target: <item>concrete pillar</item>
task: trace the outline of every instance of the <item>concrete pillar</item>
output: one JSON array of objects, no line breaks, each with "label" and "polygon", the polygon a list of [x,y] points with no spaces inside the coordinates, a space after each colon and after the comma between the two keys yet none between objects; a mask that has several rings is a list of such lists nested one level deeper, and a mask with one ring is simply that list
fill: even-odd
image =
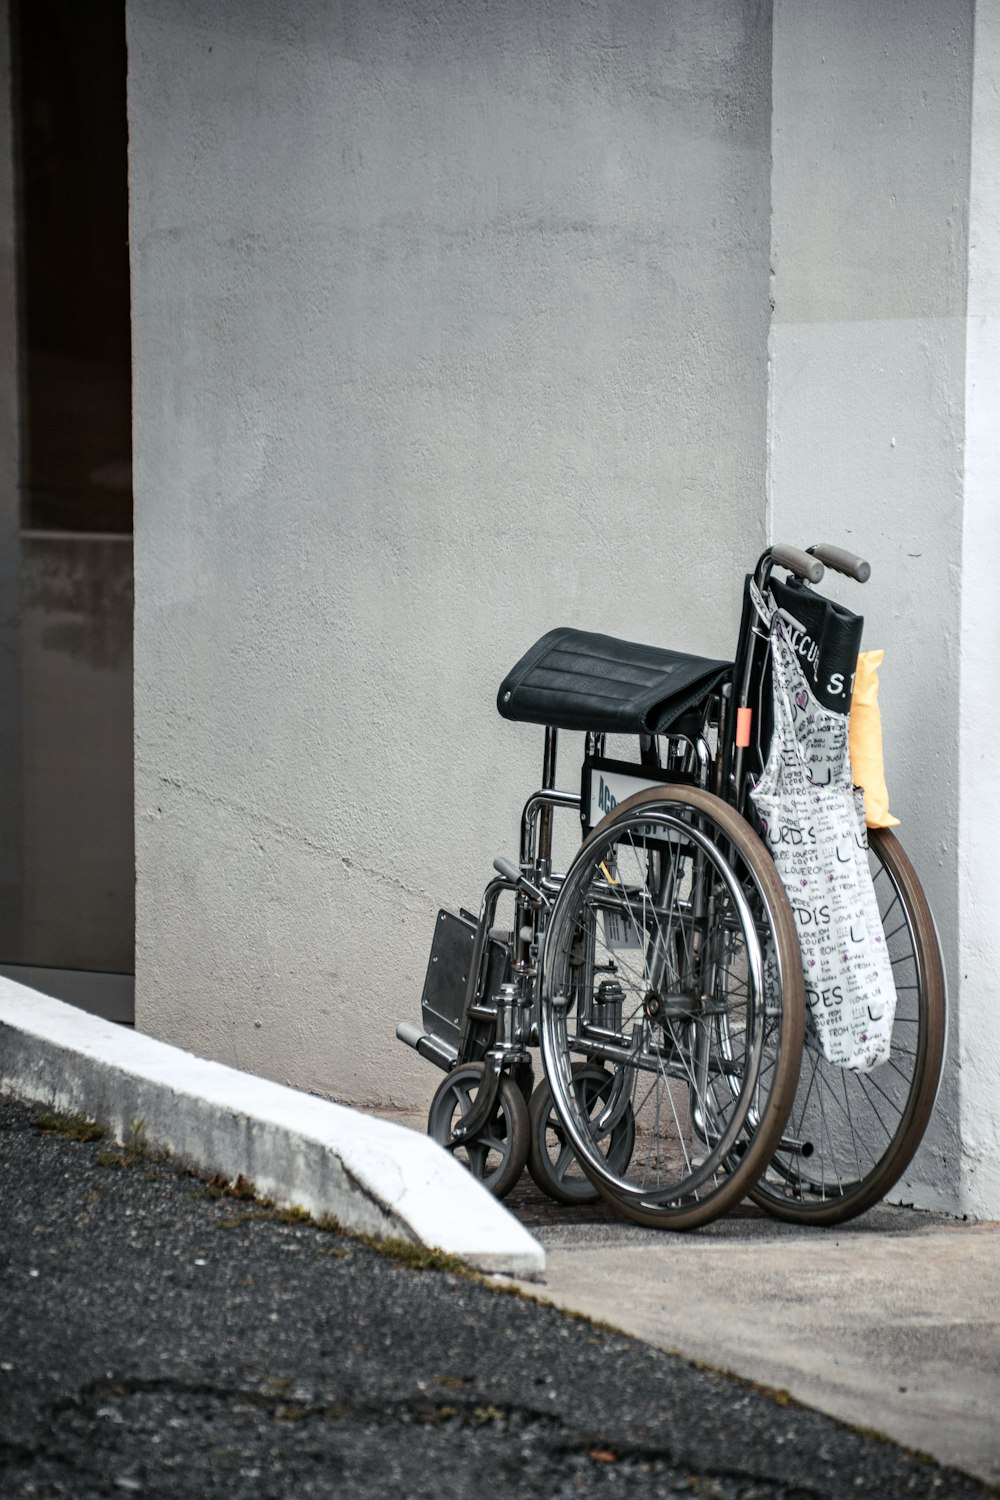
[{"label": "concrete pillar", "polygon": [[772,226],[773,319],[770,337],[769,532],[786,540],[839,541],[872,559],[872,580],[864,592],[845,582],[832,585],[841,600],[866,615],[865,644],[886,649],[881,694],[889,787],[900,834],[925,883],[941,932],[950,985],[951,1035],[944,1087],[926,1143],[896,1191],[901,1200],[985,1217],[1000,1217],[1000,1049],[996,1007],[1000,962],[1000,878],[997,874],[1000,798],[993,757],[1000,633],[994,567],[1000,552],[1000,448],[996,415],[1000,405],[1000,190],[995,167],[1000,146],[1000,5],[991,1],[931,0],[848,1],[822,6],[776,0],[773,37]]},{"label": "concrete pillar", "polygon": [[961,1209],[975,1217],[1000,1218],[1000,773],[997,762],[1000,732],[1000,330],[1000,0],[977,0],[973,77],[968,249],[968,298],[966,328],[964,488],[961,588],[958,870],[959,969],[955,991],[960,1020]]}]

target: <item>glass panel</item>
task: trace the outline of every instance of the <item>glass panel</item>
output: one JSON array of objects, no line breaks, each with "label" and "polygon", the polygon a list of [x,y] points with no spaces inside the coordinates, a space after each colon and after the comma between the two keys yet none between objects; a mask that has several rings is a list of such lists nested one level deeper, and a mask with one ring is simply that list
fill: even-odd
[{"label": "glass panel", "polygon": [[123,0],[12,0],[9,101],[15,151],[8,185],[0,171],[0,234],[14,249],[17,295],[16,337],[0,343],[0,390],[14,416],[0,438],[0,682],[5,709],[0,737],[0,965],[129,973],[134,967],[134,887],[132,733],[132,554],[130,304],[128,259],[125,17]]},{"label": "glass panel", "polygon": [[132,532],[131,476],[130,323],[127,188],[126,56],[123,4],[99,0],[21,0],[15,7],[15,101],[18,156],[21,371],[21,518],[26,529]]}]

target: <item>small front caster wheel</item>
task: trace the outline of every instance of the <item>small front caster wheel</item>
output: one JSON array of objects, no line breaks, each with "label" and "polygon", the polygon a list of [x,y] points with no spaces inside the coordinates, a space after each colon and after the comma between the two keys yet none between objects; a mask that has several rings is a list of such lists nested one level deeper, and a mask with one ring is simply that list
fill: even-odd
[{"label": "small front caster wheel", "polygon": [[504,1074],[499,1081],[499,1090],[492,1114],[478,1134],[470,1140],[452,1142],[452,1133],[455,1126],[471,1109],[482,1081],[482,1064],[470,1063],[458,1067],[449,1072],[434,1095],[428,1115],[428,1134],[449,1151],[496,1197],[504,1198],[518,1181],[528,1158],[530,1131],[527,1108],[521,1089]]},{"label": "small front caster wheel", "polygon": [[[599,1194],[582,1170],[556,1110],[548,1081],[543,1079],[533,1093],[528,1108],[531,1139],[528,1167],[534,1182],[554,1201],[570,1206],[597,1202]],[[595,1119],[610,1099],[614,1075],[599,1064],[587,1062],[573,1065],[574,1088],[582,1116]],[[631,1103],[627,1103],[618,1121],[598,1145],[614,1171],[622,1172],[627,1168],[635,1142],[635,1124]]]}]

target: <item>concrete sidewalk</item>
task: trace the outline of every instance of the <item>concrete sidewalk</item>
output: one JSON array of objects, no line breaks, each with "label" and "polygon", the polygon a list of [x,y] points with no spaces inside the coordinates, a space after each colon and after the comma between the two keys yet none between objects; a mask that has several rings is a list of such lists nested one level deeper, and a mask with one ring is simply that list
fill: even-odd
[{"label": "concrete sidewalk", "polygon": [[543,1294],[557,1304],[596,1316],[663,1349],[676,1351],[789,1393],[807,1405],[931,1455],[993,1483],[1000,1483],[1000,1224],[962,1224],[907,1210],[882,1209],[838,1230],[803,1230],[739,1214],[690,1236],[667,1235],[619,1224],[534,1228],[548,1254]]},{"label": "concrete sidewalk", "polygon": [[[529,1289],[558,1305],[601,1319],[653,1345],[788,1392],[797,1400],[859,1427],[876,1432],[1000,1485],[1000,1224],[976,1224],[885,1205],[838,1229],[805,1230],[772,1221],[749,1203],[705,1229],[685,1236],[648,1230],[619,1221],[604,1205],[570,1209],[548,1202],[526,1175],[506,1202],[546,1249],[546,1275]],[[392,1117],[414,1129],[423,1129],[423,1117],[416,1112]]]}]

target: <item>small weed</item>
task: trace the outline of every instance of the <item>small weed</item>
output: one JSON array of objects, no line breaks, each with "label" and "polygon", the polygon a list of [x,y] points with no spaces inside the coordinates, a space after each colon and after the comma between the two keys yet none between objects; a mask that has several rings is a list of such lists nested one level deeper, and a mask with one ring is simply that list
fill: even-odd
[{"label": "small weed", "polygon": [[254,1222],[268,1222],[291,1226],[296,1225],[311,1225],[313,1221],[307,1211],[299,1206],[279,1208],[270,1199],[258,1199],[255,1207],[243,1213],[231,1215],[216,1221],[216,1227],[222,1229],[233,1229]]},{"label": "small weed", "polygon": [[42,1133],[58,1135],[65,1139],[77,1142],[92,1142],[102,1139],[107,1132],[95,1122],[81,1115],[65,1115],[43,1114],[36,1117],[36,1124]]},{"label": "small weed", "polygon": [[396,1237],[380,1238],[371,1234],[340,1230],[356,1242],[396,1261],[400,1264],[419,1271],[432,1270],[456,1275],[473,1280],[481,1280],[480,1275],[459,1258],[440,1250]]},{"label": "small weed", "polygon": [[[513,1281],[509,1281],[498,1274],[490,1275],[470,1270],[466,1270],[468,1275],[482,1284],[498,1295],[507,1296],[542,1307],[550,1307],[552,1304]],[[586,1315],[577,1313],[571,1310],[561,1309],[562,1315],[588,1323],[592,1321]]]},{"label": "small weed", "polygon": [[465,1387],[473,1382],[473,1377],[469,1375],[457,1375],[445,1374],[437,1377],[437,1384],[442,1387],[448,1389],[459,1389]]},{"label": "small weed", "polygon": [[295,1205],[283,1208],[270,1207],[265,1215],[270,1221],[287,1225],[312,1224],[311,1216],[305,1208]]},{"label": "small weed", "polygon": [[[795,1399],[787,1389],[774,1387],[764,1383],[751,1380],[745,1382],[754,1390],[768,1399],[781,1408],[802,1409],[801,1403]],[[703,1367],[709,1370],[714,1369],[710,1364]]]},{"label": "small weed", "polygon": [[[871,1442],[883,1445],[889,1444],[892,1440],[883,1432],[878,1429],[865,1425],[851,1424],[853,1430]],[[918,1449],[918,1456],[925,1457]],[[790,1402],[789,1404],[799,1404]]]},{"label": "small weed", "polygon": [[204,1190],[207,1197],[215,1199],[226,1197],[242,1201],[253,1201],[257,1198],[255,1185],[242,1174],[238,1175],[234,1182],[221,1174],[217,1174],[208,1180]]},{"label": "small weed", "polygon": [[144,1162],[151,1166],[166,1163],[170,1157],[170,1150],[152,1148],[147,1139],[145,1122],[144,1118],[132,1118],[129,1123],[129,1128],[123,1143],[118,1149],[101,1152],[97,1158],[100,1165],[114,1169],[121,1169],[134,1166],[138,1162]]}]

